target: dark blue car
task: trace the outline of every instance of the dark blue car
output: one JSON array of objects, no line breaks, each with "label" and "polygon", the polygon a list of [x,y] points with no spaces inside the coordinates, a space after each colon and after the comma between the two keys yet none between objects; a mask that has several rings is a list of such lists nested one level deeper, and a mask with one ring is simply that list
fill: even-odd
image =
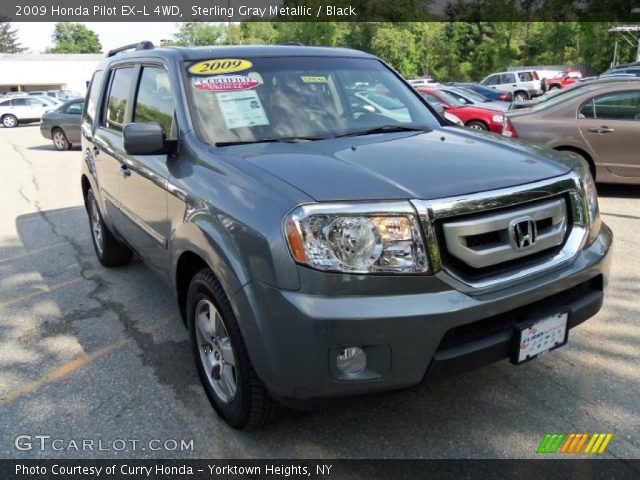
[{"label": "dark blue car", "polygon": [[466,88],[474,91],[484,96],[493,101],[499,101],[512,102],[512,92],[504,92],[489,88],[479,84],[473,83],[454,83],[453,85]]}]

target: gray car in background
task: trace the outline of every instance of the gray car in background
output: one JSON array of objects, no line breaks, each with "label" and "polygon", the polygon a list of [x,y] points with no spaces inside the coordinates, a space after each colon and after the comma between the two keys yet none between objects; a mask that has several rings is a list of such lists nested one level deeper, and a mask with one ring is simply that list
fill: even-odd
[{"label": "gray car in background", "polygon": [[[377,57],[350,49],[291,46],[235,46],[208,48],[156,48],[148,42],[113,50],[93,75],[82,120],[82,171],[79,175],[96,255],[105,268],[128,264],[134,251],[175,290],[180,312],[190,334],[195,365],[214,410],[233,428],[253,428],[275,417],[281,405],[304,406],[322,399],[407,388],[503,359],[519,365],[567,343],[568,332],[601,309],[611,256],[612,233],[599,216],[596,188],[584,162],[562,153],[448,125],[409,84]],[[402,118],[350,98],[367,84],[405,113]]]},{"label": "gray car in background", "polygon": [[40,125],[40,129],[42,136],[53,141],[54,147],[58,150],[66,150],[70,149],[73,143],[80,143],[80,130],[81,116],[84,105],[84,99],[77,99],[62,104],[57,109],[44,114]]},{"label": "gray car in background", "polygon": [[588,163],[597,182],[636,184],[640,183],[640,93],[640,80],[623,79],[619,81],[609,80],[576,85],[551,97],[547,100],[529,108],[507,112],[503,134],[527,140],[546,147],[569,152],[581,158]]}]

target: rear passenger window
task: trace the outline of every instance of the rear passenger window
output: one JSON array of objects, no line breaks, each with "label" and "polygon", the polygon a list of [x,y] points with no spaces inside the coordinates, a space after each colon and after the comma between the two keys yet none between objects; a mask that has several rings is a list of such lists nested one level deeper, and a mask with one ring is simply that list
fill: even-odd
[{"label": "rear passenger window", "polygon": [[124,123],[129,95],[133,87],[134,79],[134,67],[127,67],[125,68],[119,68],[113,71],[111,75],[109,90],[105,111],[105,117],[104,126],[114,130],[121,131]]},{"label": "rear passenger window", "polygon": [[74,103],[68,106],[66,112],[68,114],[72,114],[77,115],[81,114],[83,106],[83,102],[77,102],[79,103]]},{"label": "rear passenger window", "polygon": [[89,91],[87,103],[86,116],[88,121],[92,124],[95,117],[100,90],[104,74],[104,70],[97,70],[94,74],[89,87]]},{"label": "rear passenger window", "polygon": [[595,114],[596,118],[601,119],[626,120],[640,120],[640,91],[628,91],[624,92],[619,92],[599,97],[594,100]]},{"label": "rear passenger window", "polygon": [[153,121],[159,123],[163,128],[167,139],[174,140],[177,138],[176,130],[174,127],[174,113],[175,109],[173,96],[171,90],[169,76],[166,70],[160,67],[144,67],[142,71],[135,104],[133,121],[138,122]]},{"label": "rear passenger window", "polygon": [[587,118],[595,118],[595,112],[593,103],[593,99],[592,99],[582,105],[578,113],[578,118],[584,119]]},{"label": "rear passenger window", "polygon": [[499,75],[491,75],[493,76],[489,76],[483,83],[485,85],[495,85],[499,83]]},{"label": "rear passenger window", "polygon": [[516,81],[515,74],[511,73],[504,73],[506,74],[501,74],[500,83],[501,84],[515,83]]}]

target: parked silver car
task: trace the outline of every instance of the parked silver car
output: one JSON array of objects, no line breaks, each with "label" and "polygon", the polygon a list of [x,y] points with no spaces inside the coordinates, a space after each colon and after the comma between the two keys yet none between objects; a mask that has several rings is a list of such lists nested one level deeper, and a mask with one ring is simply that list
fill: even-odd
[{"label": "parked silver car", "polygon": [[6,128],[12,128],[16,127],[20,124],[37,122],[41,120],[42,116],[47,112],[55,108],[39,99],[32,97],[16,97],[4,99],[0,101],[0,122]]},{"label": "parked silver car", "polygon": [[58,150],[67,150],[71,148],[72,144],[80,142],[80,131],[81,115],[83,110],[84,102],[83,98],[78,100],[72,100],[61,105],[55,110],[48,112],[43,115],[40,127],[41,134],[46,138],[52,140],[54,147]]}]

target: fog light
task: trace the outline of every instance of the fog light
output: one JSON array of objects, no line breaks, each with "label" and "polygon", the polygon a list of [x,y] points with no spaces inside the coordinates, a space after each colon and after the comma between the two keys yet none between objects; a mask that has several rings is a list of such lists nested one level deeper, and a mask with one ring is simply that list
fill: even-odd
[{"label": "fog light", "polygon": [[355,375],[363,371],[366,366],[367,360],[365,351],[361,348],[356,346],[344,347],[339,350],[336,358],[337,368],[343,373],[347,375]]}]

